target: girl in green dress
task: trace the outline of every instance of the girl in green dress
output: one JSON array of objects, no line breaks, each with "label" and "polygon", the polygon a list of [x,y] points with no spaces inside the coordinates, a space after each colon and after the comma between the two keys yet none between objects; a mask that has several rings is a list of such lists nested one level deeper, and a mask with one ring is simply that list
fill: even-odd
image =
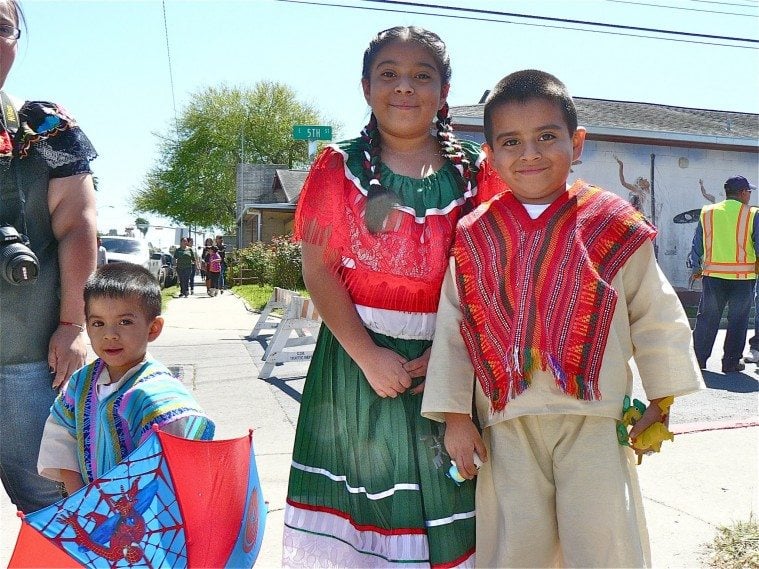
[{"label": "girl in green dress", "polygon": [[[415,27],[397,27],[378,33],[364,54],[362,80],[364,96],[373,113],[361,137],[326,147],[313,166],[300,197],[296,217],[296,235],[302,242],[304,280],[323,321],[302,398],[287,497],[283,557],[284,566],[388,567],[474,566],[474,482],[458,485],[445,475],[451,463],[442,448],[442,426],[420,417],[420,407],[441,284],[457,219],[470,208],[485,175],[478,145],[453,138],[447,104],[451,67],[444,43],[434,33]],[[435,119],[437,135],[430,134]]]}]

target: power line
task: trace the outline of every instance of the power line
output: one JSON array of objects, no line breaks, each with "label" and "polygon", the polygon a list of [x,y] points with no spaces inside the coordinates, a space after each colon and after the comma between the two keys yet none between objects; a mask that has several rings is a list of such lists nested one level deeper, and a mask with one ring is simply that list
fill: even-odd
[{"label": "power line", "polygon": [[491,16],[506,17],[515,17],[532,19],[543,21],[581,25],[594,26],[619,30],[647,32],[705,39],[749,42],[759,44],[759,40],[755,39],[713,35],[633,26],[618,24],[611,24],[598,22],[542,16],[530,15],[481,9],[420,3],[398,0],[361,0],[365,2],[419,7],[431,9],[442,9],[457,12],[477,13]]},{"label": "power line", "polygon": [[739,3],[721,2],[713,0],[689,0],[692,2],[720,5],[753,8],[751,7],[756,7],[757,2],[750,0],[745,3]]},{"label": "power line", "polygon": [[[742,17],[756,17],[752,14],[730,12],[693,8],[682,6],[677,6],[630,1],[631,0],[604,0],[608,2],[624,4],[634,6],[643,6],[660,8],[686,11],[691,12],[697,12],[718,14],[727,15],[732,15]],[[744,7],[751,7],[749,6],[741,6]]]},{"label": "power line", "polygon": [[165,0],[162,0],[163,17],[166,43],[166,47],[168,63],[170,84],[175,124],[175,136],[178,136],[179,132],[178,125],[178,118],[173,77],[172,64],[171,60],[169,39],[166,12]]},{"label": "power line", "polygon": [[[432,16],[446,18],[454,18],[460,20],[480,21],[491,23],[502,23],[551,29],[570,30],[592,33],[639,38],[694,44],[736,48],[741,49],[757,49],[756,47],[721,43],[710,41],[700,41],[677,38],[660,37],[641,34],[627,33],[590,29],[584,29],[568,26],[537,24],[520,21],[501,20],[483,17],[461,15],[386,8],[340,4],[315,0],[275,0],[280,2],[327,7],[355,9],[369,11]],[[529,19],[535,17],[528,15],[517,15],[517,17]],[[427,5],[411,3],[413,5],[427,8]],[[759,44],[759,40],[738,40],[742,41],[751,41]],[[395,2],[381,2],[390,4]],[[605,24],[594,24],[601,26]],[[443,9],[450,9],[448,6]],[[468,9],[459,9],[465,11]]]}]

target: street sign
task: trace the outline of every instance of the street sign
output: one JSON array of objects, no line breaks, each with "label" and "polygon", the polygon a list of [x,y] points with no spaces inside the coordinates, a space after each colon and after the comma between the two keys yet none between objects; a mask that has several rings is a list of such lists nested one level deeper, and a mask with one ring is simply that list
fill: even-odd
[{"label": "street sign", "polygon": [[297,125],[293,126],[292,135],[294,140],[325,140],[327,141],[332,140],[332,126],[327,126]]}]

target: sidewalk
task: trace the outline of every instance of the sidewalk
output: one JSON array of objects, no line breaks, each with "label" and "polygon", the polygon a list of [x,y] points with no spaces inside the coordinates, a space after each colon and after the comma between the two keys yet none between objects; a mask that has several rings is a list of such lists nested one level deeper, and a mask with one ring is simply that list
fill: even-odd
[{"label": "sidewalk", "polygon": [[[254,326],[257,315],[247,310],[243,301],[229,292],[210,299],[200,285],[193,297],[172,300],[165,314],[166,324],[160,338],[150,346],[151,353],[166,365],[177,369],[182,380],[193,392],[217,425],[217,438],[238,437],[253,427],[256,456],[264,494],[270,509],[262,548],[257,567],[279,567],[284,508],[298,402],[307,363],[289,363],[275,369],[277,377],[267,381],[257,379],[265,346],[246,338]],[[690,568],[703,566],[704,545],[713,539],[717,526],[748,518],[750,513],[759,514],[759,426],[727,428],[720,424],[718,429],[677,434],[674,444],[665,441],[662,454],[646,457],[638,471],[642,488],[652,546],[654,568]],[[19,521],[5,493],[0,491],[0,566],[5,567],[15,544]]]}]

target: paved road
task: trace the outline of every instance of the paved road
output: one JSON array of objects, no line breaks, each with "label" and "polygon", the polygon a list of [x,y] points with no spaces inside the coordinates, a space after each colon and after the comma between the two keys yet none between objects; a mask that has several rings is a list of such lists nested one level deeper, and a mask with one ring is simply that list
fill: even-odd
[{"label": "paved road", "polygon": [[[671,423],[676,425],[691,424],[733,424],[756,423],[759,418],[759,366],[755,364],[746,364],[746,370],[740,373],[725,374],[721,373],[721,359],[725,330],[719,330],[711,358],[707,362],[707,369],[702,373],[707,389],[698,393],[679,398],[673,407]],[[635,397],[645,400],[639,387],[634,390]],[[748,354],[748,342],[744,353]]]}]

